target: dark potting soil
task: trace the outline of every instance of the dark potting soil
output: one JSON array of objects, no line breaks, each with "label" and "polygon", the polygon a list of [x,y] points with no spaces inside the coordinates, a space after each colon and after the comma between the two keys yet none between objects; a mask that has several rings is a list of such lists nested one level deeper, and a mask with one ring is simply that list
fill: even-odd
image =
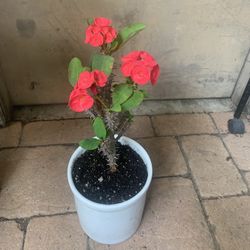
[{"label": "dark potting soil", "polygon": [[129,199],[137,194],[143,187],[147,178],[147,172],[146,165],[138,154],[128,146],[118,143],[117,145],[118,161],[117,159],[118,170],[112,173],[109,169],[106,158],[97,150],[87,151],[75,160],[72,172],[73,181],[78,191],[85,197],[94,202],[105,204],[115,204]]}]

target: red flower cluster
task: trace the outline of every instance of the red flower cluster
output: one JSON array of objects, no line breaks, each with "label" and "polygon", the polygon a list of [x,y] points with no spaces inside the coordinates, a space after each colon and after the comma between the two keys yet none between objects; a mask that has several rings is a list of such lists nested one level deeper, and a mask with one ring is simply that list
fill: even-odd
[{"label": "red flower cluster", "polygon": [[85,71],[81,73],[80,73],[78,81],[70,95],[69,100],[69,106],[73,111],[78,112],[86,111],[92,107],[94,103],[94,99],[88,94],[87,90],[89,89],[91,90],[93,94],[97,94],[97,86],[102,87],[104,87],[107,81],[107,77],[104,73],[104,72],[97,70],[95,70],[91,72]]},{"label": "red flower cluster", "polygon": [[160,72],[159,66],[158,64],[152,56],[148,53],[144,51],[134,51],[122,57],[122,63],[121,70],[124,76],[127,77],[131,77],[131,78],[135,83],[143,85],[149,82],[150,80],[153,85],[157,82]]},{"label": "red flower cluster", "polygon": [[89,43],[91,45],[95,47],[97,47],[101,46],[106,43],[110,43],[116,38],[117,34],[116,30],[111,26],[112,21],[108,19],[101,17],[97,17],[99,18],[95,18],[93,23],[86,29],[86,36],[85,43]]}]

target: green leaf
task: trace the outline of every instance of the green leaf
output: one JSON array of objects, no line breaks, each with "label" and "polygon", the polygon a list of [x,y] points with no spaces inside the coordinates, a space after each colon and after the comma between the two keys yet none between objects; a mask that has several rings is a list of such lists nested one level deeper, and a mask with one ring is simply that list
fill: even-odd
[{"label": "green leaf", "polygon": [[113,105],[112,106],[110,110],[114,112],[121,112],[122,108],[121,110],[121,105],[117,103]]},{"label": "green leaf", "polygon": [[129,110],[134,108],[140,105],[144,98],[144,96],[142,92],[140,91],[134,91],[133,95],[125,102],[122,104],[122,108],[125,110]]},{"label": "green leaf", "polygon": [[94,19],[92,18],[87,18],[87,24],[90,25],[94,22]]},{"label": "green leaf", "polygon": [[113,94],[112,92],[112,97],[113,105],[117,104],[121,104],[127,100],[132,94],[133,93],[133,89],[132,85],[126,84],[118,84],[114,89]]},{"label": "green leaf", "polygon": [[74,87],[74,86],[77,81],[79,77],[79,75],[83,70],[84,72],[84,67],[83,67],[79,58],[75,57],[73,58],[72,58],[69,64],[68,71],[68,76],[70,84]]},{"label": "green leaf", "polygon": [[138,33],[143,30],[146,26],[144,24],[140,23],[136,23],[131,25],[130,25],[122,29],[119,33],[119,35],[122,41],[122,43],[125,43],[126,42],[133,37]]},{"label": "green leaf", "polygon": [[94,54],[92,58],[92,70],[95,69],[97,69],[104,72],[106,75],[110,75],[110,74],[112,71],[114,60],[115,59],[111,56],[98,54]]},{"label": "green leaf", "polygon": [[87,150],[92,150],[97,149],[101,142],[101,141],[95,138],[89,138],[91,139],[86,139],[79,142],[79,145],[83,148]]},{"label": "green leaf", "polygon": [[143,93],[144,97],[144,98],[148,98],[149,96],[149,95],[146,90],[139,90]]},{"label": "green leaf", "polygon": [[105,126],[104,122],[103,121],[100,117],[99,117],[95,118],[95,119],[93,123],[93,127],[95,134],[98,138],[105,139],[106,137],[107,132]]},{"label": "green leaf", "polygon": [[113,52],[117,50],[122,46],[130,39],[140,32],[141,31],[146,27],[144,24],[140,23],[137,23],[127,26],[121,30],[118,34],[117,38],[111,43],[111,47],[110,51]]}]

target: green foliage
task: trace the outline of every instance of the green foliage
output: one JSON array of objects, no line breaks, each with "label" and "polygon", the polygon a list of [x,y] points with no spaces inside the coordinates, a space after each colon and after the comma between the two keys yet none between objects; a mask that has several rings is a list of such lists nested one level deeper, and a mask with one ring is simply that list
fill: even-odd
[{"label": "green foliage", "polygon": [[92,18],[87,18],[87,24],[90,25],[94,22],[94,19]]},{"label": "green foliage", "polygon": [[70,83],[74,88],[74,86],[78,80],[80,73],[84,71],[88,71],[91,70],[87,67],[83,67],[81,62],[79,58],[75,57],[73,58],[72,58],[69,64],[68,69],[68,78]]},{"label": "green foliage", "polygon": [[145,98],[149,97],[149,95],[146,90],[139,90],[143,93],[144,97]]},{"label": "green foliage", "polygon": [[123,110],[129,110],[135,108],[140,105],[144,98],[144,94],[140,90],[136,90],[132,93],[134,94],[126,101],[121,105]]},{"label": "green foliage", "polygon": [[113,106],[117,104],[121,104],[127,100],[132,94],[133,93],[133,89],[132,85],[124,83],[122,84],[116,85],[112,94],[112,96]]},{"label": "green foliage", "polygon": [[112,71],[114,60],[115,59],[111,56],[99,54],[94,54],[92,58],[92,70],[97,69],[104,72],[106,75],[110,75]]},{"label": "green foliage", "polygon": [[98,148],[98,147],[101,143],[102,142],[98,139],[94,138],[89,138],[91,139],[86,139],[79,142],[79,145],[83,148],[87,150],[93,150]]},{"label": "green foliage", "polygon": [[95,119],[93,123],[93,129],[95,133],[96,136],[101,139],[105,139],[107,134],[107,133],[104,122],[103,121],[100,117],[99,117],[95,118]]},{"label": "green foliage", "polygon": [[110,51],[113,52],[117,50],[126,43],[126,42],[137,34],[144,29],[145,29],[146,26],[144,24],[140,23],[137,23],[127,26],[121,30],[118,34],[117,38],[112,42]]},{"label": "green foliage", "polygon": [[119,34],[120,37],[122,41],[122,43],[125,43],[130,39],[145,28],[145,25],[141,23],[137,23],[127,26],[120,31]]},{"label": "green foliage", "polygon": [[118,103],[117,103],[113,105],[112,106],[110,110],[114,112],[121,112],[122,109],[120,104]]}]

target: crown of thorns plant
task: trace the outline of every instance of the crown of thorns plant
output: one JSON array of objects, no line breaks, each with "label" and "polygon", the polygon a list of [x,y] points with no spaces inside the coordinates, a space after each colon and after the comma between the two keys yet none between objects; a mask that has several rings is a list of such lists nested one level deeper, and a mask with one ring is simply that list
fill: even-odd
[{"label": "crown of thorns plant", "polygon": [[114,58],[112,54],[121,48],[129,40],[145,28],[145,24],[139,23],[130,25],[117,32],[115,28],[111,26],[112,21],[103,17],[96,18],[87,20],[88,26],[86,30],[85,43],[89,44],[94,47],[99,47],[99,52],[93,54],[90,65],[83,65],[80,59],[75,57],[70,61],[68,70],[69,72],[69,82],[74,87],[70,95],[68,104],[71,110],[78,112],[85,112],[91,117],[92,125],[96,137],[85,139],[79,142],[80,146],[87,150],[93,150],[98,149],[106,158],[111,171],[115,172],[118,167],[116,163],[117,156],[116,151],[116,143],[129,126],[133,117],[130,111],[139,106],[147,95],[144,89],[140,89],[140,85],[150,84],[155,85],[158,79],[160,72],[159,66],[155,59],[147,51],[133,51],[121,57],[121,61],[119,63],[121,72],[124,77],[124,81],[118,83],[115,79],[115,75],[113,72]]}]

